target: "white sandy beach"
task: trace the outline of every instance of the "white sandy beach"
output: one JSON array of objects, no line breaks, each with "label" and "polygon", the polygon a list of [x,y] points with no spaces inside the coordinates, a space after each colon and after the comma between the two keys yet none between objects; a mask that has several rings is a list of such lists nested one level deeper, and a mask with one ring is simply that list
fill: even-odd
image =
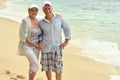
[{"label": "white sandy beach", "polygon": [[0,0],[0,9],[5,7],[5,5],[4,4],[6,0]]},{"label": "white sandy beach", "polygon": [[[9,19],[0,17],[0,49],[0,80],[22,80],[23,77],[23,80],[28,80],[28,69],[29,67],[28,62],[26,58],[18,55],[16,54],[17,50],[17,47],[19,39],[18,33],[19,29],[20,23],[13,21]],[[63,68],[63,80],[110,80],[110,75],[117,74],[115,70],[117,69],[115,69],[110,66],[106,64],[100,63],[89,58],[85,57],[81,55],[77,55],[76,53],[80,53],[80,49],[76,47],[71,43],[63,50],[64,67]],[[47,80],[44,73],[45,72],[41,72],[40,68],[39,71],[36,76],[35,79],[36,80]],[[2,2],[4,1],[0,0],[0,8],[4,8],[1,6],[3,6]],[[53,80],[55,80],[54,73],[53,75]],[[41,66],[40,67],[41,69]]]}]

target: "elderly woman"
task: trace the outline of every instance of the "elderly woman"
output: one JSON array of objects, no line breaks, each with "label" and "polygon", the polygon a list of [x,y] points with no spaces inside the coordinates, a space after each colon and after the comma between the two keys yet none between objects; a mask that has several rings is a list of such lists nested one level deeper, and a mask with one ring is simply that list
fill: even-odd
[{"label": "elderly woman", "polygon": [[20,55],[25,55],[27,58],[29,62],[30,67],[29,70],[29,80],[33,80],[35,75],[38,70],[39,66],[38,57],[39,59],[39,50],[43,49],[42,48],[42,46],[40,45],[38,45],[39,40],[38,37],[41,33],[40,28],[38,24],[38,19],[37,21],[36,16],[38,12],[38,6],[35,4],[31,4],[28,9],[28,12],[29,16],[23,19],[19,30],[20,42],[19,40],[18,53]]}]

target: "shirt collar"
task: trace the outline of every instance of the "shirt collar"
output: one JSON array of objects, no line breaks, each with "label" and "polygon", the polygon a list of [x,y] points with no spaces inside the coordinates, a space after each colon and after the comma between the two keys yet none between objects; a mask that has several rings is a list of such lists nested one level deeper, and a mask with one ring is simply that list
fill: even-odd
[{"label": "shirt collar", "polygon": [[[43,21],[50,22],[46,19],[46,15],[43,19]],[[57,17],[56,14],[53,13],[53,19]]]}]

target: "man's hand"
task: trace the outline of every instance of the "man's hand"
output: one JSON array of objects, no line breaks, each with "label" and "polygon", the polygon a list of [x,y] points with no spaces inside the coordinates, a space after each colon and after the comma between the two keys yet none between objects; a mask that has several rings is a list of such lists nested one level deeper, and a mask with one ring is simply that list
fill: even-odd
[{"label": "man's hand", "polygon": [[60,47],[61,47],[63,50],[65,46],[66,47],[68,43],[68,40],[65,40],[65,42],[61,43]]},{"label": "man's hand", "polygon": [[43,48],[43,43],[39,43],[39,50],[42,50]]},{"label": "man's hand", "polygon": [[41,40],[39,44],[38,43],[39,47],[39,50],[42,50],[43,48],[43,42]]}]

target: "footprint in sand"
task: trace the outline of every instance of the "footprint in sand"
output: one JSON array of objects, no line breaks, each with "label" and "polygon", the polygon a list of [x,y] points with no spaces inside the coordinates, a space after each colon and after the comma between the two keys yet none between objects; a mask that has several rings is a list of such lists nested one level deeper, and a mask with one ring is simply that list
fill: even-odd
[{"label": "footprint in sand", "polygon": [[10,80],[17,80],[17,78],[15,77],[10,77]]},{"label": "footprint in sand", "polygon": [[25,79],[25,77],[21,75],[19,75],[15,73],[11,73],[10,70],[5,70],[5,74],[9,76],[11,76],[10,79],[11,80],[18,80],[18,78],[21,79]]},{"label": "footprint in sand", "polygon": [[7,74],[7,75],[11,73],[8,69],[7,71],[6,69],[5,74]]},{"label": "footprint in sand", "polygon": [[10,72],[12,71],[8,70],[5,70],[5,74],[11,76],[15,75],[14,74]]},{"label": "footprint in sand", "polygon": [[17,78],[21,79],[25,79],[25,77],[21,75],[16,75]]},{"label": "footprint in sand", "polygon": [[5,73],[7,75],[11,76],[10,79],[11,80],[18,80],[18,78],[21,79],[25,79],[25,77],[21,75],[18,75],[14,73],[11,73],[10,70],[6,70]]}]

